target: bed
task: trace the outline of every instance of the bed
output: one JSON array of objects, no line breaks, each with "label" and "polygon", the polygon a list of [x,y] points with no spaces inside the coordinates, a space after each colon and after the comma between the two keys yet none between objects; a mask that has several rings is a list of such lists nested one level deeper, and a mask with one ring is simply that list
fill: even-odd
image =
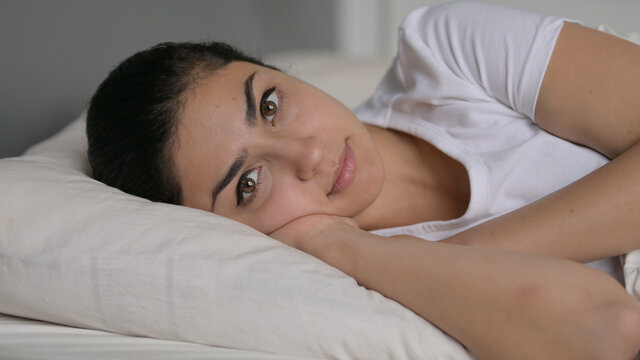
[{"label": "bed", "polygon": [[183,342],[128,336],[102,331],[77,328],[0,314],[0,358],[16,360],[57,359],[63,360],[72,359],[144,359],[148,358],[169,360],[176,359],[294,359],[299,358],[280,355],[207,346]]},{"label": "bed", "polygon": [[[155,203],[130,196],[91,180],[85,153],[84,114],[55,136],[29,149],[22,157],[0,159],[0,318],[0,359],[109,359],[128,358],[181,359],[283,359],[306,358],[473,359],[463,346],[412,312],[393,301],[357,285],[353,279],[310,256],[287,247],[243,225],[198,210]],[[371,92],[387,67],[390,60],[370,61],[354,60],[331,53],[276,53],[266,60],[316,85],[353,107]],[[640,250],[623,258],[627,290],[640,300]]]}]

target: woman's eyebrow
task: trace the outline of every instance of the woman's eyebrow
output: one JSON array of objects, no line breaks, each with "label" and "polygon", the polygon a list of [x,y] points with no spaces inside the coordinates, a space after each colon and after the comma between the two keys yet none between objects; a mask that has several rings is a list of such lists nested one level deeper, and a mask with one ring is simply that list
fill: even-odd
[{"label": "woman's eyebrow", "polygon": [[251,127],[256,126],[256,104],[254,95],[253,90],[253,81],[256,74],[256,70],[251,74],[250,74],[244,82],[244,91],[246,103],[246,118],[247,124]]},{"label": "woman's eyebrow", "polygon": [[212,192],[211,212],[213,212],[218,194],[234,179],[239,171],[244,165],[248,157],[248,153],[246,149],[238,155],[236,159],[229,168],[225,176],[217,183]]},{"label": "woman's eyebrow", "polygon": [[[245,148],[231,165],[223,178],[217,183],[212,192],[211,212],[213,212],[218,194],[233,180],[246,161],[248,154]],[[256,104],[253,89],[253,81],[257,72],[255,71],[248,76],[244,82],[244,92],[246,103],[246,111],[245,115],[246,121],[249,127],[252,127],[256,125]]]}]

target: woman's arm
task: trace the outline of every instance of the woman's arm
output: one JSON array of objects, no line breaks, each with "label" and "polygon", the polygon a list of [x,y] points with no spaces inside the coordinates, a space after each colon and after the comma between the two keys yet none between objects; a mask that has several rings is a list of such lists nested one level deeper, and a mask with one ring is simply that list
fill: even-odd
[{"label": "woman's arm", "polygon": [[468,347],[470,351],[481,359],[631,359],[640,347],[640,306],[611,278],[595,270],[566,260],[485,248],[430,242],[408,236],[380,237],[356,228],[347,219],[318,215],[310,215],[296,220],[270,235],[315,256],[351,275],[362,285],[397,301],[433,323]]},{"label": "woman's arm", "polygon": [[611,163],[567,187],[523,208],[464,232],[446,241],[464,244],[471,244],[562,257],[585,262],[621,254],[640,248],[640,122],[640,47],[624,40],[572,23],[565,23],[555,47],[540,90],[536,108],[536,120],[542,128],[560,137],[592,148],[614,159]]},{"label": "woman's arm", "polygon": [[539,93],[535,111],[536,121],[542,128],[560,137],[592,148],[611,158],[615,158],[640,140],[640,46],[608,34],[573,23],[565,23],[560,33],[542,83]]}]

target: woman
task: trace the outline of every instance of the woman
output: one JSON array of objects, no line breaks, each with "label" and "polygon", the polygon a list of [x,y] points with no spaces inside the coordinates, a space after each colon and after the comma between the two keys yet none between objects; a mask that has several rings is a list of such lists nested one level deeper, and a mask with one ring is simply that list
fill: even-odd
[{"label": "woman", "polygon": [[413,12],[401,27],[398,56],[376,93],[354,114],[332,98],[309,85],[221,44],[164,44],[134,55],[113,71],[94,94],[88,114],[89,156],[95,178],[135,195],[210,211],[249,225],[270,236],[309,253],[353,276],[359,283],[405,305],[463,343],[479,358],[629,359],[640,350],[640,307],[611,276],[578,263],[604,259],[605,269],[615,276],[615,264],[610,258],[640,247],[637,220],[640,210],[640,146],[636,144],[640,136],[640,47],[560,19],[480,3],[454,3]]}]

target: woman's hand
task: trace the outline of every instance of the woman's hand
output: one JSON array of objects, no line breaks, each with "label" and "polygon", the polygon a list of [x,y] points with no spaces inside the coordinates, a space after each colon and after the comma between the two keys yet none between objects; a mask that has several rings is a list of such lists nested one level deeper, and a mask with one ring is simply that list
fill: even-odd
[{"label": "woman's hand", "polygon": [[312,214],[295,219],[268,235],[273,238],[318,258],[352,276],[354,275],[354,265],[349,249],[354,241],[370,234],[360,229],[355,221],[350,218],[320,214]]}]

